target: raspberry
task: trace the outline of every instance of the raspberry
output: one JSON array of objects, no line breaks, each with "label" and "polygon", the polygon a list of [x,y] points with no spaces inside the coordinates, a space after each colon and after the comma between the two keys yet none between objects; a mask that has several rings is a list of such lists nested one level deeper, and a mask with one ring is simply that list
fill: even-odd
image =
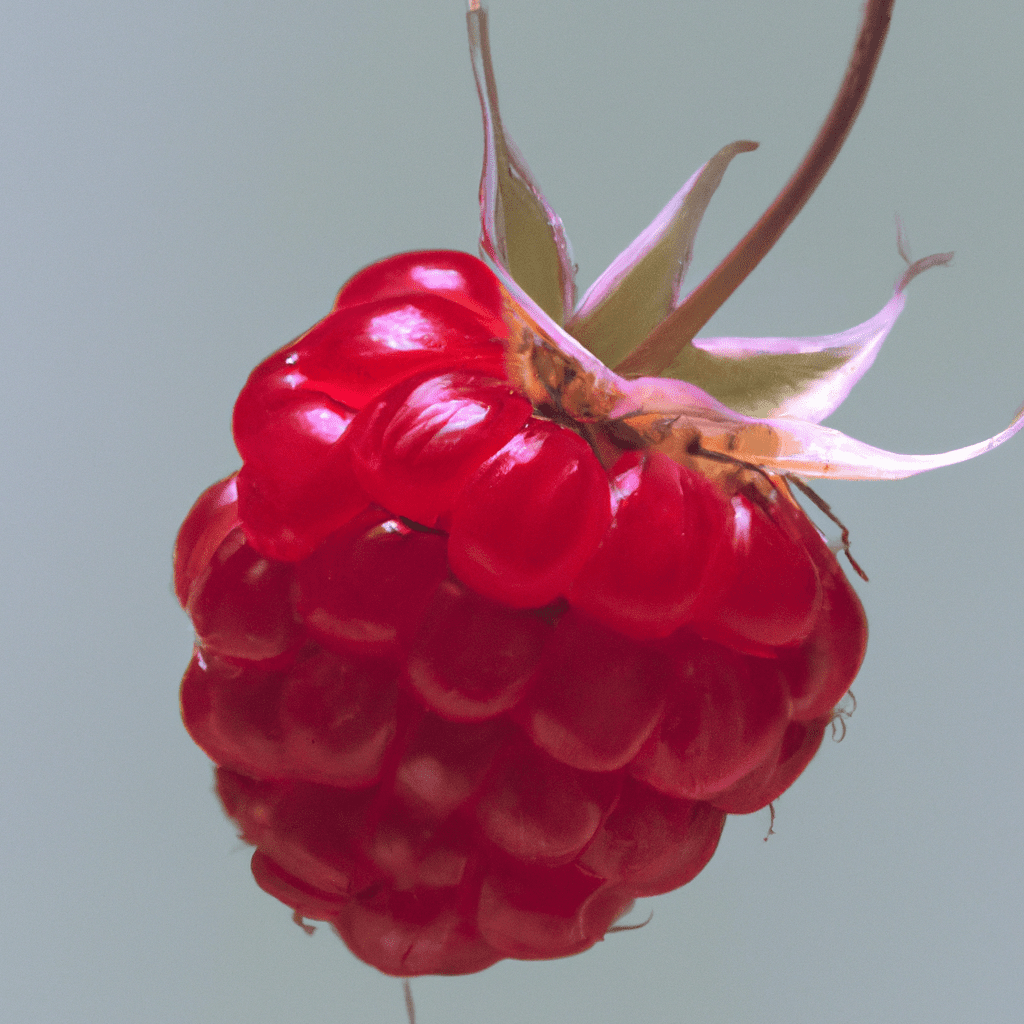
[{"label": "raspberry", "polygon": [[293,572],[290,566],[265,557],[248,544],[242,529],[234,529],[214,551],[205,571],[191,584],[186,608],[193,622],[199,642],[206,648],[228,658],[260,662],[284,655],[299,644],[301,636],[300,623],[292,607]]},{"label": "raspberry", "polygon": [[[693,619],[710,598],[713,558],[726,543],[733,518],[729,504],[703,476],[675,463],[657,452],[640,459],[633,452],[625,454],[612,472],[611,489],[618,494],[617,508],[601,546],[568,590],[573,605],[614,630],[642,640],[668,636]],[[735,572],[736,558],[731,551],[719,557]]]},{"label": "raspberry", "polygon": [[[531,681],[553,626],[533,612],[508,608],[478,595],[451,577],[438,588],[426,610],[412,644],[406,666],[408,681],[428,707],[451,721],[485,721],[517,706]],[[458,637],[458,644],[451,644],[451,637]]]},{"label": "raspberry", "polygon": [[[751,144],[726,146],[574,307],[571,262],[562,228],[499,123],[482,11],[471,10],[469,27],[489,140],[482,189],[482,246],[497,270],[462,252],[404,253],[363,269],[342,288],[328,317],[254,369],[235,404],[233,431],[243,467],[202,494],[180,528],[174,556],[175,593],[195,625],[196,649],[181,686],[181,712],[190,735],[215,763],[219,798],[253,853],[251,870],[259,886],[304,918],[329,922],[356,956],[391,975],[471,974],[503,958],[546,959],[580,953],[601,939],[637,898],[667,892],[693,880],[715,853],[727,814],[758,811],[779,797],[806,768],[864,658],[867,620],[833,552],[793,497],[801,476],[896,477],[972,456],[1011,436],[1021,420],[989,442],[936,457],[882,453],[817,424],[839,404],[898,316],[911,277],[945,257],[913,263],[872,328],[834,336],[824,360],[822,339],[788,339],[776,350],[745,339],[691,339],[708,316],[707,288],[723,299],[735,285],[732,263],[679,303],[680,276],[700,217],[729,160]],[[768,251],[760,234],[737,247],[744,274]],[[864,23],[869,40],[880,3],[870,0]],[[813,168],[832,157],[812,149]]]},{"label": "raspberry", "polygon": [[[864,616],[833,556],[785,494],[767,500],[746,481],[732,497],[717,481],[656,451],[623,450],[607,468],[583,432],[548,417],[489,368],[466,370],[457,344],[448,365],[392,364],[356,408],[338,406],[336,377],[349,372],[336,337],[322,356],[306,335],[297,364],[278,352],[253,373],[236,406],[235,431],[244,469],[204,494],[185,522],[176,551],[176,580],[197,632],[197,652],[182,684],[182,711],[191,735],[219,766],[218,792],[244,839],[256,846],[252,867],[258,884],[304,918],[330,921],[355,954],[388,974],[459,973],[483,969],[504,956],[535,959],[576,954],[599,940],[636,897],[667,891],[694,879],[714,853],[728,811],[752,811],[778,796],[810,759],[825,725],[793,720],[841,697],[860,663]],[[495,282],[482,265],[454,253],[451,260],[486,284]],[[376,318],[382,303],[369,299],[346,310],[356,331],[355,311]],[[259,511],[245,500],[247,479],[269,497]],[[378,340],[386,364],[401,341]],[[745,652],[748,644],[771,645],[770,657]],[[397,257],[407,281],[416,259]],[[367,329],[356,340],[367,365]],[[393,283],[386,260],[376,278]],[[424,259],[437,272],[443,253]]]},{"label": "raspberry", "polygon": [[483,464],[467,484],[452,515],[449,555],[455,575],[481,594],[516,608],[542,607],[561,596],[596,550],[611,520],[609,488],[605,474],[591,449],[578,434],[553,422],[532,418],[503,448]]},{"label": "raspberry", "polygon": [[296,566],[296,604],[311,636],[332,650],[370,655],[401,655],[403,637],[412,636],[419,616],[446,574],[445,542],[442,535],[417,531],[392,518],[391,514],[375,506],[329,537],[311,556]]},{"label": "raspberry", "polygon": [[398,514],[429,527],[448,520],[463,487],[484,461],[512,440],[531,417],[531,404],[510,390],[509,385],[461,372],[416,378],[393,387],[361,410],[355,419],[348,440],[356,478],[374,500]]}]

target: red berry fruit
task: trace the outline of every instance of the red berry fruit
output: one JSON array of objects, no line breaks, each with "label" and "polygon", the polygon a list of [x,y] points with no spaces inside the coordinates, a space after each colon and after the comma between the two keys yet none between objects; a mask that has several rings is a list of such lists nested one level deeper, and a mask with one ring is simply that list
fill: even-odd
[{"label": "red berry fruit", "polygon": [[505,339],[509,329],[501,314],[503,300],[499,281],[480,260],[466,253],[442,250],[404,254],[370,265],[352,277],[339,292],[333,308],[337,309],[383,299],[432,294],[460,304],[475,313],[486,330],[491,330],[495,339]]},{"label": "red berry fruit", "polygon": [[[971,457],[1010,437],[1022,420],[987,442],[940,456],[904,456],[877,450],[820,425],[867,368],[903,306],[905,285],[940,256],[913,263],[872,325],[822,339],[695,339],[695,334],[786,226],[757,229],[684,301],[678,296],[696,227],[731,158],[753,145],[735,142],[707,163],[576,305],[571,258],[562,227],[500,124],[483,12],[473,8],[468,21],[488,142],[481,190],[483,262],[464,253],[433,251],[398,255],[360,271],[343,287],[327,317],[253,370],[235,405],[233,432],[243,467],[202,494],[181,526],[174,554],[174,591],[196,627],[196,648],[180,689],[186,729],[216,764],[219,799],[253,852],[252,871],[259,886],[304,918],[330,922],[355,955],[389,975],[479,972],[502,958],[544,959],[577,954],[601,940],[634,901],[690,883],[714,855],[727,813],[751,813],[775,801],[807,767],[865,655],[866,621],[859,601],[826,541],[793,498],[804,477],[895,478]],[[841,107],[776,206],[797,211],[820,178],[849,126],[849,103]],[[870,0],[854,70],[870,68],[884,34],[873,29],[885,3]]]},{"label": "red berry fruit", "polygon": [[179,530],[173,555],[175,595],[183,608],[187,608],[192,587],[198,577],[204,573],[215,552],[227,535],[239,525],[237,489],[237,473],[210,486],[196,501]]},{"label": "red berry fruit", "polygon": [[716,557],[735,571],[736,560],[731,550],[719,552],[731,540],[733,517],[727,500],[700,473],[680,465],[658,452],[639,459],[632,451],[623,456],[612,470],[611,485],[617,498],[613,519],[598,548],[569,588],[568,595],[573,605],[612,629],[641,640],[668,636],[700,615],[716,589],[711,578]]},{"label": "red berry fruit", "polygon": [[363,408],[354,420],[348,443],[356,479],[374,500],[391,511],[428,527],[447,523],[465,484],[484,462],[516,436],[531,417],[532,405],[502,382],[463,372],[451,372],[440,375],[427,375],[400,382]]},{"label": "red berry fruit", "polygon": [[576,432],[546,420],[533,417],[508,443],[482,465],[466,485],[452,516],[449,555],[455,575],[479,593],[515,608],[543,607],[563,595],[596,549],[611,520],[608,477],[589,446]]}]

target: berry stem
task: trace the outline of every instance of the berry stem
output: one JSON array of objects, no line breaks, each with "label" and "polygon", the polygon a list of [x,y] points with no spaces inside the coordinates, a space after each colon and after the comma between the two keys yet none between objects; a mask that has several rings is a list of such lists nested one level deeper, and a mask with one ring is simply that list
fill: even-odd
[{"label": "berry stem", "polygon": [[795,172],[763,215],[715,269],[614,371],[628,377],[655,376],[664,371],[770,250],[803,207],[825,175],[842,147],[864,102],[885,41],[895,0],[867,0],[860,28],[844,78],[834,102],[809,150]]}]

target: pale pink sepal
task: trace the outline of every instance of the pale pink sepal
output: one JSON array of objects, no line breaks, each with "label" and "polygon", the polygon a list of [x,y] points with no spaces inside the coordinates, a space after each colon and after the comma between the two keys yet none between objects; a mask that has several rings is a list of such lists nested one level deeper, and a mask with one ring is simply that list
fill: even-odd
[{"label": "pale pink sepal", "polygon": [[752,377],[758,376],[764,381],[760,396],[767,401],[772,391],[786,395],[776,404],[764,409],[764,415],[771,418],[782,417],[818,424],[839,407],[872,364],[905,305],[904,289],[913,278],[930,267],[948,263],[953,253],[943,253],[926,257],[911,264],[898,281],[892,298],[874,317],[850,329],[825,336],[744,338],[736,337],[695,338],[692,343],[695,348],[717,359],[726,360],[723,376],[735,376],[728,363],[748,361]]},{"label": "pale pink sepal", "polygon": [[634,349],[677,305],[682,282],[692,259],[694,239],[708,205],[730,162],[737,154],[757,149],[757,142],[737,141],[723,148],[691,177],[648,226],[612,263],[587,291],[576,311],[565,325],[568,331],[607,365],[614,367]]},{"label": "pale pink sepal", "polygon": [[756,418],[739,415],[694,385],[662,378],[640,378],[634,381],[620,380],[620,398],[609,417],[627,422],[649,439],[660,438],[651,445],[675,457],[705,451],[780,474],[793,473],[803,477],[855,480],[899,479],[937,468],[972,459],[1004,443],[1024,427],[1024,406],[1019,410],[1008,427],[988,440],[944,453],[919,455],[894,453],[860,442],[830,427],[784,418]]},{"label": "pale pink sepal", "polygon": [[1022,407],[1005,430],[982,442],[943,453],[922,455],[894,453],[873,447],[827,427],[811,424],[800,424],[777,420],[772,422],[784,440],[784,446],[792,451],[767,461],[766,465],[780,473],[793,473],[806,477],[858,480],[900,479],[972,459],[997,447],[1019,432],[1024,425],[1024,407]]},{"label": "pale pink sepal", "polygon": [[475,9],[467,14],[471,57],[484,123],[485,151],[480,190],[481,220],[481,247],[507,286],[514,281],[558,324],[564,324],[574,309],[576,295],[574,259],[561,220],[547,202],[518,149],[505,132],[501,120],[487,33],[486,11]]}]

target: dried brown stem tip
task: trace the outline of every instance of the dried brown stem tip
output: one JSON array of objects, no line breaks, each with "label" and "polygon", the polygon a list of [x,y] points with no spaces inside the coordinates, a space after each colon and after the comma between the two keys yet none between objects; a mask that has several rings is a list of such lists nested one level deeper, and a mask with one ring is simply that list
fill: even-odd
[{"label": "dried brown stem tip", "polygon": [[719,265],[643,343],[615,368],[620,375],[630,377],[658,375],[670,365],[682,347],[679,341],[681,337],[688,343],[767,254],[808,200],[831,166],[851,129],[866,96],[885,41],[895,0],[867,0],[862,21],[846,73],[835,100],[806,156],[769,208]]},{"label": "dried brown stem tip", "polygon": [[410,984],[407,978],[402,981],[404,1001],[409,1024],[416,1024],[415,1007]]}]

